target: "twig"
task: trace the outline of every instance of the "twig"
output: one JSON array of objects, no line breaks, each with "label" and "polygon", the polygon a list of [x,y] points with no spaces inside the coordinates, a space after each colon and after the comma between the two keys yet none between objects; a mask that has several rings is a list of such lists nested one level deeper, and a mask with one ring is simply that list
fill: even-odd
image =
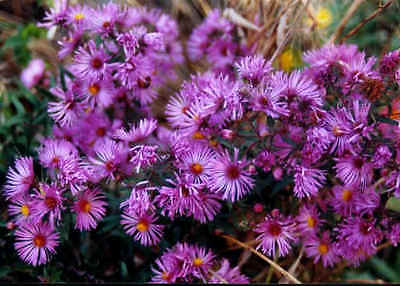
[{"label": "twig", "polygon": [[230,240],[235,243],[243,247],[248,249],[262,259],[268,263],[279,272],[283,275],[287,277],[290,281],[296,284],[303,284],[291,274],[285,270],[276,263],[270,259],[253,248],[247,245],[228,235],[222,235],[222,237],[223,237]]},{"label": "twig", "polygon": [[[299,264],[302,257],[303,257],[305,246],[303,245],[296,260],[290,267],[288,271],[290,273],[294,275],[297,268]],[[285,284],[289,282],[286,278],[285,276],[284,278],[280,279],[281,280],[277,283],[284,284]]]},{"label": "twig", "polygon": [[347,23],[354,14],[355,12],[362,3],[365,0],[355,0],[350,7],[346,14],[341,21],[338,26],[336,30],[329,40],[329,43],[334,43],[338,38],[343,31]]},{"label": "twig", "polygon": [[382,6],[381,6],[377,9],[371,14],[367,18],[363,19],[361,23],[357,25],[357,26],[344,36],[340,42],[341,43],[342,43],[355,34],[367,23],[373,19],[382,12],[385,8],[389,7],[392,3],[392,1],[389,1]]}]

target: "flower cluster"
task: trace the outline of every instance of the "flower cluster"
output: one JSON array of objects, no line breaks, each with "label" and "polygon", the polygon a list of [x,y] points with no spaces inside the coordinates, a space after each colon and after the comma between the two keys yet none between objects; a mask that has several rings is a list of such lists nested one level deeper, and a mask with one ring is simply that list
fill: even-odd
[{"label": "flower cluster", "polygon": [[[398,98],[400,59],[398,50],[387,54],[376,68],[376,58],[367,56],[353,45],[328,45],[302,55],[308,67],[288,73],[274,69],[271,63],[260,55],[251,55],[235,40],[235,27],[215,9],[194,32],[187,43],[189,59],[196,60],[205,57],[214,64],[208,71],[191,76],[169,100],[165,107],[166,126],[153,115],[152,105],[165,81],[177,79],[173,66],[184,63],[176,22],[159,11],[127,8],[110,3],[96,9],[85,6],[60,7],[47,13],[44,27],[56,25],[67,31],[68,37],[61,42],[60,58],[72,54],[72,61],[65,69],[63,78],[50,90],[58,100],[49,103],[48,112],[55,122],[52,137],[43,139],[38,155],[40,165],[47,170],[50,183],[45,183],[34,171],[32,158],[21,156],[9,170],[4,193],[10,203],[10,212],[17,226],[15,247],[22,258],[33,265],[45,263],[58,244],[56,228],[62,221],[62,214],[69,208],[76,216],[76,228],[82,231],[94,229],[106,212],[105,190],[111,185],[130,191],[120,205],[123,229],[144,247],[158,245],[169,225],[161,222],[161,215],[172,222],[178,217],[188,217],[199,223],[208,223],[216,217],[226,202],[233,203],[253,196],[257,180],[268,177],[276,184],[287,185],[269,205],[275,207],[252,230],[258,234],[259,249],[269,256],[286,257],[295,246],[303,245],[308,257],[328,268],[343,260],[356,265],[377,252],[379,243],[386,239],[396,245],[400,240],[400,225],[386,206],[388,199],[400,198],[400,128],[398,124],[400,106]],[[205,249],[180,242],[156,261],[153,282],[182,282],[203,281],[220,282],[220,278],[233,283],[247,282],[245,278],[224,259],[216,271],[214,255]],[[255,213],[264,213],[263,202],[258,202]]]},{"label": "flower cluster", "polygon": [[249,283],[248,278],[240,273],[238,267],[231,268],[228,259],[223,259],[222,261],[218,261],[212,252],[202,247],[185,243],[177,243],[172,249],[168,249],[162,256],[155,261],[155,267],[152,268],[154,274],[152,282],[157,283],[192,283],[196,282],[211,283]]}]

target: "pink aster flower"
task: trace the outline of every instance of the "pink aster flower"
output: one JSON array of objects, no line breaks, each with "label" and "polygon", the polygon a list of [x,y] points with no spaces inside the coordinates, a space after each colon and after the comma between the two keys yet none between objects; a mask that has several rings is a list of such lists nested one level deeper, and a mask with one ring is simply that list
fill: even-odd
[{"label": "pink aster flower", "polygon": [[45,167],[54,169],[59,167],[61,161],[73,158],[78,158],[78,151],[74,145],[70,142],[66,140],[54,139],[46,138],[42,143],[42,144],[38,150],[40,163]]},{"label": "pink aster flower", "polygon": [[341,158],[335,158],[336,164],[334,168],[336,171],[336,175],[344,184],[349,185],[353,185],[358,186],[364,189],[371,183],[373,176],[373,164],[367,161],[363,156],[355,155],[348,155]]},{"label": "pink aster flower", "polygon": [[134,165],[136,166],[136,173],[139,173],[141,168],[148,168],[155,164],[156,162],[161,160],[160,156],[157,153],[159,146],[155,145],[138,145],[132,148],[131,149],[131,157],[130,162]]},{"label": "pink aster flower", "polygon": [[86,90],[86,96],[84,102],[90,105],[90,107],[95,108],[95,107],[106,108],[113,104],[114,98],[116,94],[115,87],[113,83],[109,78],[106,78],[102,80],[94,80],[86,81],[84,86],[84,90]]},{"label": "pink aster flower", "polygon": [[202,247],[195,245],[188,245],[188,256],[184,257],[183,268],[189,268],[186,270],[194,276],[200,279],[205,279],[208,275],[209,270],[212,266],[215,255],[210,251]]},{"label": "pink aster flower", "polygon": [[7,174],[6,179],[6,183],[4,188],[4,192],[7,199],[26,194],[29,189],[34,181],[33,158],[29,157],[21,157],[15,160],[15,168],[10,167]]},{"label": "pink aster flower", "polygon": [[295,184],[294,189],[294,193],[298,198],[302,198],[306,197],[308,198],[312,196],[316,196],[319,190],[323,185],[326,179],[325,176],[326,175],[324,171],[319,169],[309,168],[302,166],[297,166],[296,171],[294,175],[294,180]]},{"label": "pink aster flower", "polygon": [[309,204],[305,204],[299,211],[299,215],[296,217],[297,225],[297,226],[299,230],[304,236],[307,235],[318,232],[319,227],[324,221],[324,220],[320,218],[316,205]]},{"label": "pink aster flower", "polygon": [[175,259],[171,259],[168,255],[164,254],[161,258],[157,258],[155,262],[156,266],[156,267],[151,266],[151,269],[154,274],[152,278],[152,282],[157,283],[164,283],[162,284],[169,283],[175,283],[176,281],[176,261]]},{"label": "pink aster flower", "polygon": [[191,102],[191,98],[187,97],[185,93],[181,90],[180,94],[171,97],[168,103],[165,108],[165,113],[168,121],[172,127],[177,127],[181,126],[182,121],[185,119],[187,111],[189,110]]},{"label": "pink aster flower", "polygon": [[219,270],[215,271],[216,274],[212,274],[211,278],[207,281],[210,283],[221,283],[221,278],[222,278],[229,283],[236,284],[247,284],[250,282],[248,278],[244,275],[240,273],[239,266],[235,266],[234,268],[231,268],[228,260],[224,258],[220,264]]},{"label": "pink aster flower", "polygon": [[235,64],[235,66],[241,79],[248,83],[252,87],[256,87],[262,82],[269,78],[272,70],[272,64],[264,59],[261,55],[256,55],[254,56],[248,56],[243,58]]},{"label": "pink aster flower", "polygon": [[127,208],[127,213],[144,213],[150,211],[152,212],[156,210],[152,200],[150,196],[150,192],[157,190],[157,187],[154,187],[149,184],[149,181],[145,180],[145,181],[138,182],[132,190],[130,195],[128,199],[120,203],[120,208],[122,209]]},{"label": "pink aster flower", "polygon": [[49,115],[54,121],[58,123],[62,126],[72,126],[77,120],[79,116],[83,109],[81,105],[71,90],[63,91],[60,87],[56,87],[50,90],[60,101],[48,102],[48,111]]},{"label": "pink aster flower", "polygon": [[75,29],[77,30],[68,31],[68,36],[57,42],[60,47],[60,48],[57,55],[60,60],[65,58],[65,57],[69,55],[77,48],[81,41],[83,33],[83,31],[79,29]]},{"label": "pink aster flower", "polygon": [[119,129],[115,131],[115,133],[114,137],[123,141],[136,143],[144,140],[149,136],[156,130],[158,126],[158,122],[154,119],[150,118],[151,119],[144,118],[139,121],[135,126],[133,126],[127,131],[122,128]]},{"label": "pink aster flower", "polygon": [[212,161],[215,157],[214,153],[211,149],[203,145],[197,144],[192,147],[192,149],[185,153],[179,158],[178,167],[187,174],[191,176],[196,183],[208,183],[211,174],[212,168]]},{"label": "pink aster flower", "polygon": [[65,209],[62,202],[66,199],[62,195],[64,190],[60,190],[54,183],[50,185],[42,183],[39,186],[39,190],[35,190],[35,193],[33,197],[35,200],[32,205],[33,207],[32,214],[32,218],[36,221],[41,220],[44,216],[48,214],[49,222],[53,225],[61,220],[61,211]]},{"label": "pink aster flower", "polygon": [[314,258],[314,264],[321,260],[324,267],[333,267],[335,263],[339,261],[339,258],[336,251],[336,245],[331,241],[330,236],[330,231],[326,231],[322,233],[321,239],[314,234],[306,240],[305,245],[305,251],[308,257]]},{"label": "pink aster flower", "polygon": [[99,190],[95,189],[88,189],[78,194],[78,198],[73,205],[73,210],[76,214],[76,222],[75,227],[81,231],[85,230],[87,231],[96,228],[97,224],[104,216],[106,211],[105,206],[108,204],[104,201],[105,197]]},{"label": "pink aster flower", "polygon": [[127,234],[133,236],[134,240],[139,241],[142,245],[146,246],[150,246],[155,245],[160,241],[163,233],[164,226],[162,225],[155,224],[157,218],[155,214],[139,213],[134,212],[129,214],[127,211],[123,211],[121,223],[123,227]]},{"label": "pink aster flower", "polygon": [[103,47],[96,48],[96,43],[91,39],[88,44],[88,49],[80,47],[76,53],[74,58],[74,62],[71,67],[73,73],[80,78],[87,79],[92,79],[97,80],[101,79],[104,75],[109,69],[109,64],[107,64],[109,57],[105,51]]},{"label": "pink aster flower", "polygon": [[28,223],[22,225],[16,230],[15,234],[16,238],[15,247],[20,258],[26,262],[36,266],[44,264],[48,262],[52,254],[55,254],[55,249],[59,243],[59,235],[54,230],[51,224],[40,222],[36,224]]},{"label": "pink aster flower", "polygon": [[239,150],[235,147],[233,160],[226,149],[223,153],[218,154],[216,158],[212,162],[210,173],[210,183],[209,185],[211,190],[217,193],[223,193],[223,199],[228,199],[233,202],[241,199],[245,195],[250,192],[254,184],[254,179],[245,167],[249,164],[246,160],[238,160]]},{"label": "pink aster flower", "polygon": [[9,214],[9,215],[15,217],[11,220],[17,225],[19,225],[31,221],[32,207],[33,201],[31,197],[27,195],[24,195],[24,196],[12,198],[11,203],[8,208]]},{"label": "pink aster flower", "polygon": [[333,197],[328,200],[328,202],[333,208],[336,212],[343,216],[350,216],[355,211],[356,211],[355,207],[355,203],[359,194],[358,190],[352,186],[347,186],[335,185],[332,189]]},{"label": "pink aster flower", "polygon": [[38,58],[39,59],[34,59],[30,61],[29,65],[22,71],[21,75],[21,79],[22,83],[26,86],[26,88],[30,89],[32,88],[40,82],[44,75],[45,71],[45,64],[43,60]]},{"label": "pink aster flower", "polygon": [[257,225],[254,231],[260,234],[257,238],[260,242],[256,249],[261,249],[265,254],[269,256],[273,256],[278,255],[283,257],[287,255],[291,249],[291,243],[296,241],[295,234],[295,225],[290,217],[285,217],[280,214],[278,210],[274,210],[271,215],[267,215],[264,221]]}]

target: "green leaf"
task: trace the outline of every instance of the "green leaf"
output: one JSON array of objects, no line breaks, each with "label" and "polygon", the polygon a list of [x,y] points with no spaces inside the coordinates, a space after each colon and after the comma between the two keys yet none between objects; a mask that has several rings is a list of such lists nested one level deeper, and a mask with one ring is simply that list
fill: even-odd
[{"label": "green leaf", "polygon": [[122,261],[121,264],[121,273],[122,277],[126,278],[128,275],[128,270],[125,262]]},{"label": "green leaf", "polygon": [[399,282],[400,280],[400,274],[398,274],[396,270],[392,269],[385,261],[376,257],[372,257],[370,260],[370,262],[373,268],[386,279],[392,282]]},{"label": "green leaf", "polygon": [[390,197],[392,198],[389,198],[385,206],[385,208],[393,211],[400,212],[400,199],[399,199],[395,197]]}]

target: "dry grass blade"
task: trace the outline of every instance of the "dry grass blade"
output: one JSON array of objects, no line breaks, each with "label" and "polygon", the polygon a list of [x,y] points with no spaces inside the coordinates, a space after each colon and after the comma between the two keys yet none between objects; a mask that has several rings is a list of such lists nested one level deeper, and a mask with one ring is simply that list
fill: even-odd
[{"label": "dry grass blade", "polygon": [[339,42],[342,43],[346,41],[346,40],[355,34],[367,23],[373,19],[378,15],[385,9],[391,5],[393,1],[388,1],[388,2],[381,6],[377,9],[371,14],[366,18],[361,21],[358,25],[343,37],[343,39]]},{"label": "dry grass blade", "polygon": [[295,284],[302,284],[300,281],[291,274],[284,269],[272,260],[267,257],[259,252],[253,248],[247,245],[228,235],[223,235],[221,236],[227,239],[228,239],[244,248],[248,249],[262,259],[268,263],[275,269],[280,273],[286,277],[292,282]]},{"label": "dry grass blade", "polygon": [[[304,251],[304,245],[303,245],[296,260],[291,266],[288,271],[289,273],[294,275],[297,268],[300,263],[301,258],[303,257]],[[285,277],[284,277],[277,283],[286,284],[289,282],[287,278]]]},{"label": "dry grass blade", "polygon": [[225,284],[229,284],[229,282],[223,278],[223,277],[216,272],[210,269],[209,272],[219,280],[223,283]]},{"label": "dry grass blade", "polygon": [[236,12],[234,9],[230,8],[226,8],[223,13],[224,18],[225,17],[233,23],[239,26],[257,31],[260,31],[261,29],[251,22]]}]

